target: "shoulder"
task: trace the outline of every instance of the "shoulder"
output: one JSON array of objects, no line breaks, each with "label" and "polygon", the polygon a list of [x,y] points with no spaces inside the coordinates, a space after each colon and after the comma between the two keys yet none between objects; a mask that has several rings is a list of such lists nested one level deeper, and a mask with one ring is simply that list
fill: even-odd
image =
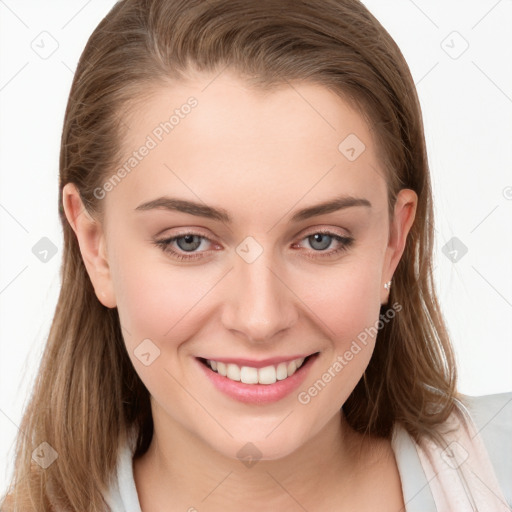
[{"label": "shoulder", "polygon": [[136,434],[134,429],[126,439],[121,439],[118,451],[117,462],[113,479],[110,483],[107,490],[103,495],[106,502],[112,512],[124,512],[129,509],[132,512],[141,512],[140,504],[134,478],[133,467],[133,459],[136,441]]},{"label": "shoulder", "polygon": [[489,502],[493,502],[494,510],[502,510],[503,505],[512,506],[512,402],[512,392],[481,396],[473,396],[458,394],[456,402],[457,406],[448,419],[439,427],[443,439],[442,446],[423,435],[416,441],[400,423],[395,423],[392,441],[400,474],[405,501],[412,510],[435,510],[437,502],[444,503],[447,499],[451,504],[444,510],[460,510],[460,500],[466,500],[470,497],[489,509]]},{"label": "shoulder", "polygon": [[509,432],[512,427],[512,391],[502,393],[479,396],[459,395],[461,401],[466,406],[474,420],[480,428],[481,433],[488,431],[500,431],[507,428]]},{"label": "shoulder", "polygon": [[512,503],[512,451],[512,392],[506,392],[481,396],[459,395],[460,400],[473,420],[477,431],[477,435],[481,438],[487,451],[496,475],[508,503]]}]

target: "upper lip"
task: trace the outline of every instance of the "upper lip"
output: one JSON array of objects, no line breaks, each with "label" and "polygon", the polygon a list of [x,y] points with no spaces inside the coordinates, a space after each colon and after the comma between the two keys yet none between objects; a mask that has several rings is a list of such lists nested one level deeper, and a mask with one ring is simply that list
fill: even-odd
[{"label": "upper lip", "polygon": [[235,364],[241,367],[245,366],[257,368],[262,368],[268,366],[278,365],[279,363],[286,362],[290,362],[297,359],[306,358],[314,353],[309,353],[307,354],[302,354],[290,356],[278,356],[261,360],[255,360],[240,358],[211,357],[206,357],[202,359],[212,360],[218,362],[222,362],[226,364]]}]

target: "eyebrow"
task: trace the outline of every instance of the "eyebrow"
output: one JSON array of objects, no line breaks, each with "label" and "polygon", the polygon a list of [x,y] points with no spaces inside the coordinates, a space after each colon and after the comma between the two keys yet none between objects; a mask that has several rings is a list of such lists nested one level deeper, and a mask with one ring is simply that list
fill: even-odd
[{"label": "eyebrow", "polygon": [[[146,211],[156,209],[163,209],[171,211],[177,211],[193,215],[223,222],[228,224],[232,222],[231,218],[226,210],[222,208],[215,208],[204,204],[186,200],[163,196],[141,204],[135,208],[135,211]],[[358,198],[351,196],[342,196],[321,203],[298,210],[291,218],[291,222],[297,222],[321,215],[330,213],[348,208],[361,206],[369,208],[372,208],[370,201],[364,198]]]}]

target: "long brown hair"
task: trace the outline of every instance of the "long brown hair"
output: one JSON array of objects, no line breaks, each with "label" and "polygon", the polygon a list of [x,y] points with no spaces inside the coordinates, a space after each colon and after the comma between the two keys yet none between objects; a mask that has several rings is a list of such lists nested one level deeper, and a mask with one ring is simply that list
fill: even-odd
[{"label": "long brown hair", "polygon": [[[63,212],[62,187],[71,181],[77,186],[86,209],[96,218],[102,219],[101,205],[94,193],[122,160],[122,117],[145,100],[150,89],[184,77],[190,68],[218,73],[227,67],[238,71],[253,87],[266,88],[294,81],[307,81],[327,87],[359,109],[371,126],[386,172],[390,217],[400,188],[411,188],[418,196],[416,216],[401,259],[394,274],[389,302],[401,304],[402,310],[379,330],[375,350],[364,375],[342,408],[350,424],[361,433],[389,438],[394,421],[400,421],[413,437],[436,436],[436,429],[451,413],[457,393],[454,357],[434,287],[432,261],[434,225],[431,188],[420,106],[411,73],[399,49],[385,29],[358,0],[122,0],[117,2],[91,35],[79,61],[66,108],[60,152],[59,214],[64,234],[61,291],[34,390],[23,417],[16,446],[15,469],[9,495],[1,510],[52,511],[51,503],[79,512],[107,510],[102,496],[115,471],[118,444],[133,426],[138,433],[135,457],[145,452],[151,442],[153,426],[148,392],[135,371],[125,349],[117,308],[108,309],[98,301],[85,267],[75,235]],[[32,452],[45,441],[59,456],[46,470],[32,461]]]}]

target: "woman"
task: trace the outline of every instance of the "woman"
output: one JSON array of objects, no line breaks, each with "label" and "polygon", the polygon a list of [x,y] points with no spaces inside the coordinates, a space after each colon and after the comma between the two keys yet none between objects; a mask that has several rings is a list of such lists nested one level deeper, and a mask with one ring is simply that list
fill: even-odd
[{"label": "woman", "polygon": [[408,67],[390,35],[358,1],[230,1],[122,0],[116,4],[90,37],[77,68],[65,116],[60,161],[60,211],[65,241],[61,294],[34,393],[21,424],[13,486],[1,510],[141,511],[164,510],[506,510],[511,503],[507,470],[493,443],[510,446],[510,422],[499,414],[510,409],[512,393],[471,400],[457,392],[454,357],[432,280],[433,217],[431,189],[419,103]]}]

